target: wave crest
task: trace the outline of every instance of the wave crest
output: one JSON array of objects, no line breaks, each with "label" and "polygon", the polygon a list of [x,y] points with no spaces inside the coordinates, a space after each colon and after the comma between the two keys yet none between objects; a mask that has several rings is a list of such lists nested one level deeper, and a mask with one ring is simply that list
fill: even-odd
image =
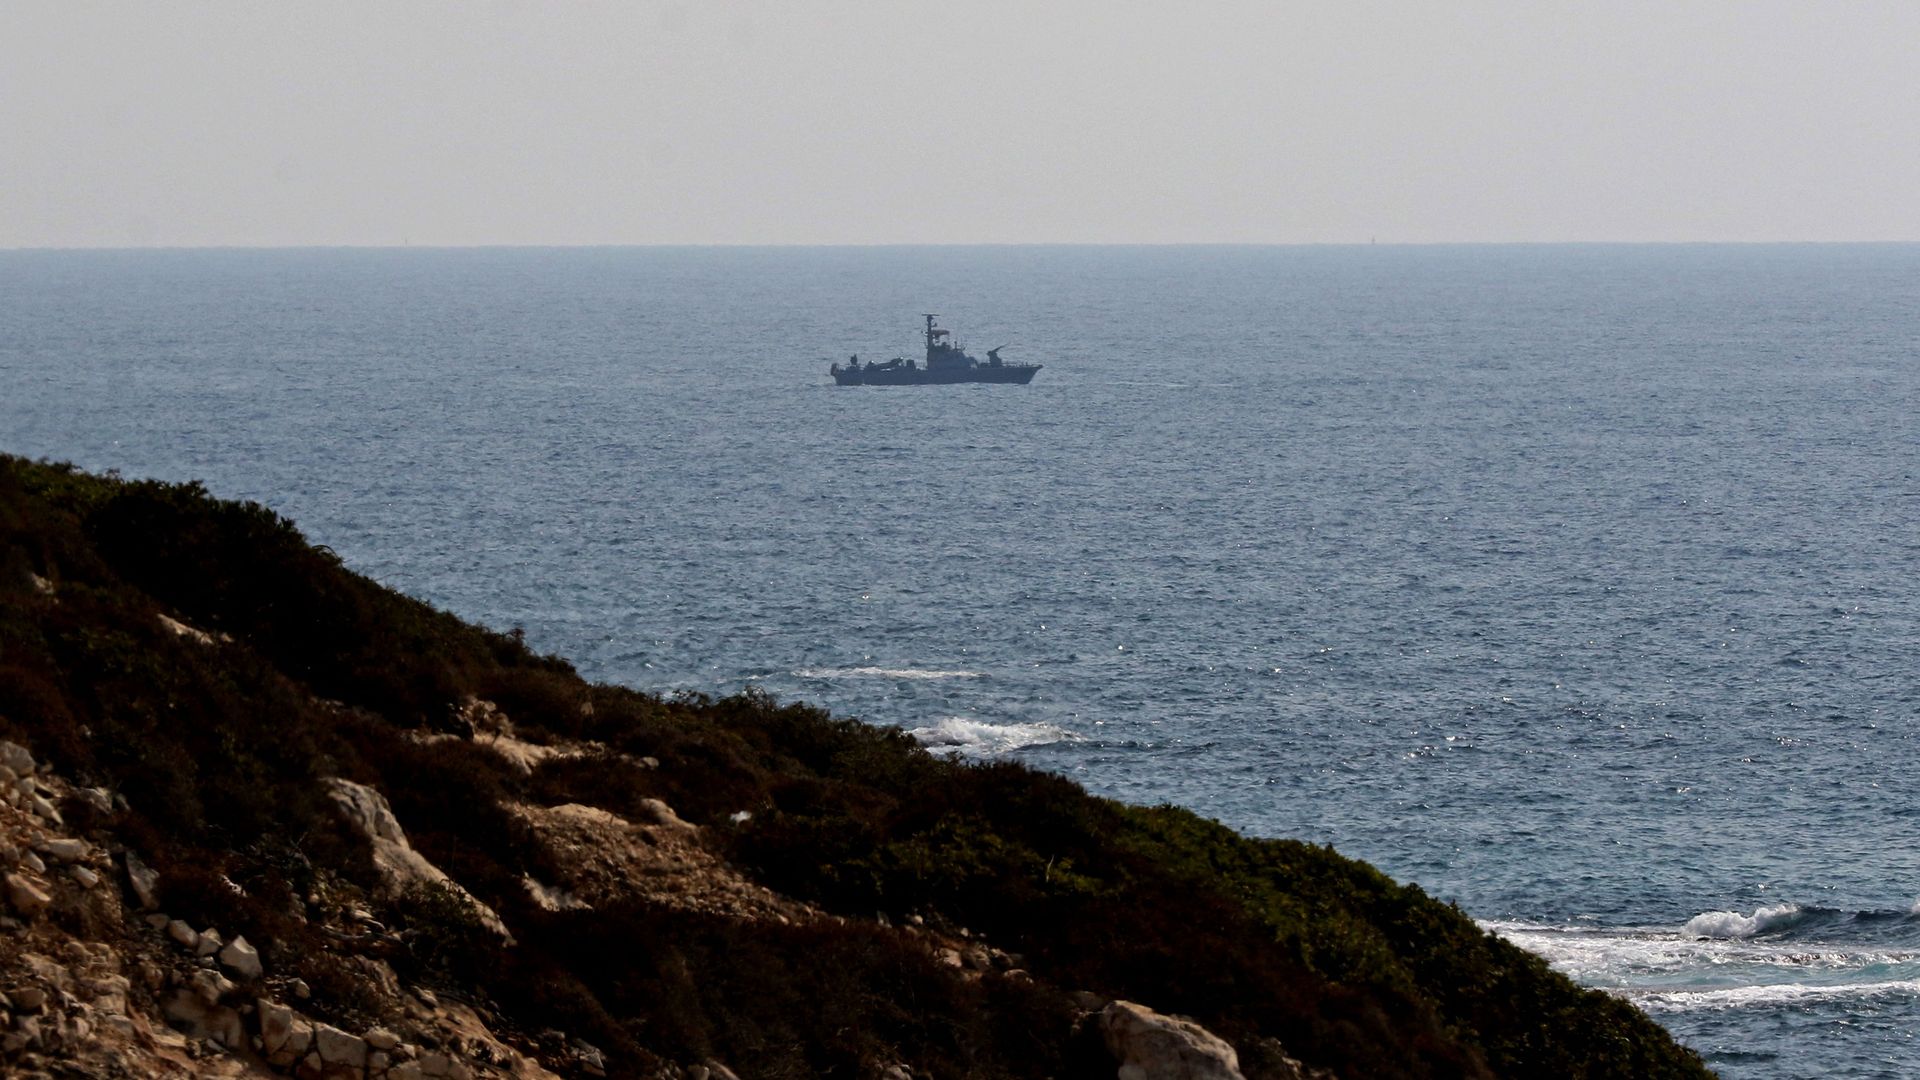
[{"label": "wave crest", "polygon": [[813,668],[796,670],[793,675],[804,678],[824,679],[850,677],[877,677],[910,680],[929,680],[955,678],[984,678],[986,673],[978,671],[900,668],[888,668],[876,666],[860,666],[839,668]]},{"label": "wave crest", "polygon": [[1079,740],[1078,736],[1062,728],[1046,723],[996,724],[959,717],[948,717],[932,725],[908,730],[908,734],[930,749],[969,755],[990,756],[1025,748]]},{"label": "wave crest", "polygon": [[1681,931],[1684,936],[1696,938],[1748,938],[1760,933],[1793,925],[1801,919],[1804,910],[1797,904],[1788,904],[1758,908],[1751,917],[1730,911],[1712,911],[1696,915],[1685,924]]},{"label": "wave crest", "polygon": [[1910,999],[1920,995],[1920,980],[1887,980],[1873,982],[1822,985],[1801,983],[1769,984],[1704,989],[1612,991],[1652,1011],[1677,1012],[1701,1010],[1771,1007],[1816,1001],[1898,998]]}]

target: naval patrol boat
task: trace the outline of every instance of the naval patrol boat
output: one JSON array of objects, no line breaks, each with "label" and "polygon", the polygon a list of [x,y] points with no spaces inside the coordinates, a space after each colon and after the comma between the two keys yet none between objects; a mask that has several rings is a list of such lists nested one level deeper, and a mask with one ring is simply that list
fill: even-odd
[{"label": "naval patrol boat", "polygon": [[924,366],[918,365],[911,359],[899,357],[883,362],[861,362],[857,354],[851,357],[848,365],[833,364],[828,372],[839,386],[909,386],[966,383],[1027,384],[1043,365],[1004,363],[998,355],[1005,345],[988,350],[984,361],[969,355],[959,343],[951,338],[951,332],[936,325],[937,314],[925,314],[926,353]]}]

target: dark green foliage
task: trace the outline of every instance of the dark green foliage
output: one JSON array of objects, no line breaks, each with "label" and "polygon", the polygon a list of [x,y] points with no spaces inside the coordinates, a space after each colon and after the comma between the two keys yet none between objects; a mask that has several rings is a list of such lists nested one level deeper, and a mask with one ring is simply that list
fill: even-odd
[{"label": "dark green foliage", "polygon": [[389,911],[407,943],[399,973],[419,983],[477,987],[487,981],[490,956],[497,950],[498,938],[486,925],[474,906],[454,889],[440,882],[427,882],[411,887],[394,902]]},{"label": "dark green foliage", "polygon": [[[861,1076],[898,1061],[929,1077],[1111,1076],[1113,1066],[1070,1002],[1080,989],[1190,1015],[1238,1045],[1255,1080],[1286,1052],[1346,1077],[1699,1077],[1705,1069],[1629,1004],[1577,987],[1451,908],[1323,847],[1243,837],[1181,809],[1134,808],[1091,797],[1070,781],[1010,764],[971,766],[928,756],[906,736],[759,695],[663,697],[580,681],[565,661],[529,653],[518,636],[476,628],[351,573],[266,508],[211,499],[199,486],[128,482],[0,456],[0,736],[21,739],[70,778],[123,792],[134,811],[75,821],[108,830],[161,868],[169,910],[247,937],[314,986],[314,1011],[343,1020],[378,1010],[362,964],[378,955],[406,977],[497,1008],[524,1036],[557,1027],[601,1046],[616,1076],[716,1055],[752,1077]],[[759,879],[847,918],[796,926],[637,906],[554,913],[533,906],[522,881],[564,877],[512,806],[579,802],[638,817],[644,798],[663,798]],[[429,888],[377,905],[366,848],[333,820],[319,779],[332,775],[378,786],[419,850],[507,920],[519,943],[504,950],[456,896]],[[526,777],[481,740],[426,738],[467,694],[495,701],[523,734],[598,741],[607,751],[546,762]],[[936,962],[922,940],[877,926],[877,913],[954,936],[964,928],[1011,954],[1028,976],[965,977]],[[399,935],[322,941],[308,914],[370,905]],[[165,628],[163,614],[217,636],[211,645]]]},{"label": "dark green foliage", "polygon": [[1066,1050],[1074,1016],[1062,996],[993,975],[974,983],[955,978],[923,951],[901,948],[896,936],[868,923],[790,926],[752,924],[716,916],[640,906],[547,916],[533,922],[527,944],[545,949],[586,984],[616,1013],[645,1017],[633,1026],[635,1037],[664,1055],[688,1061],[717,1056],[743,1075],[772,1078],[873,1076],[888,1064],[907,1063],[918,1077],[1069,1076]]}]

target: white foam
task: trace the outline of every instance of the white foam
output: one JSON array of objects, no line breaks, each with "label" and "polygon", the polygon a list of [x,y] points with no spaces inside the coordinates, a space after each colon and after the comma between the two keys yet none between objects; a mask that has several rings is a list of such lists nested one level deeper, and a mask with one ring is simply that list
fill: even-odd
[{"label": "white foam", "polygon": [[1767,1007],[1809,1002],[1889,996],[1920,997],[1920,980],[1891,980],[1867,983],[1817,984],[1799,983],[1767,984],[1695,990],[1613,991],[1651,1011],[1683,1011]]},{"label": "white foam", "polygon": [[802,669],[793,673],[798,677],[809,678],[876,677],[907,680],[930,680],[956,678],[984,678],[986,673],[969,670],[954,670],[891,668],[872,666]]},{"label": "white foam", "polygon": [[1078,736],[1064,729],[1045,723],[999,725],[961,717],[948,717],[931,726],[911,729],[908,733],[923,745],[933,749],[969,755],[990,756],[1024,748],[1078,740]]},{"label": "white foam", "polygon": [[1480,925],[1547,960],[1554,968],[1588,986],[1601,989],[1657,1013],[1776,1008],[1833,1001],[1895,999],[1905,1008],[1920,997],[1920,953],[1906,949],[1758,937],[1754,935],[1804,918],[1803,908],[1787,903],[1748,914],[1709,911],[1689,921],[1683,931],[1653,927],[1582,927],[1487,921]]},{"label": "white foam", "polygon": [[1554,968],[1587,985],[1610,987],[1630,984],[1638,979],[1691,968],[1703,961],[1701,943],[1649,928],[1625,928],[1609,930],[1486,921],[1482,927],[1545,959]]},{"label": "white foam", "polygon": [[1758,972],[1790,969],[1805,972],[1807,978],[1820,978],[1920,962],[1920,952],[1908,949],[1795,941],[1756,941],[1741,937],[1696,936],[1655,928],[1581,928],[1487,921],[1481,926],[1542,957],[1563,973],[1594,986],[1617,986],[1687,978],[1705,973]]},{"label": "white foam", "polygon": [[1802,910],[1797,904],[1787,904],[1758,908],[1751,917],[1728,911],[1715,911],[1703,913],[1690,919],[1681,930],[1684,935],[1696,938],[1746,938],[1767,930],[1791,924],[1800,918]]}]

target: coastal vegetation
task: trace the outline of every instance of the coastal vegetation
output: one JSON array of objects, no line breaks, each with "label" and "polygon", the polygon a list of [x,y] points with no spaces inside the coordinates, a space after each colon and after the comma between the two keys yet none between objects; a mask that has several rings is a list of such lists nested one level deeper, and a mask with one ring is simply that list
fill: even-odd
[{"label": "coastal vegetation", "polygon": [[[1628,1002],[1578,986],[1453,908],[1323,846],[1243,836],[1181,808],[1125,806],[1016,763],[959,761],[926,753],[905,734],[759,694],[666,696],[581,680],[568,662],[379,586],[263,506],[215,499],[200,486],[93,476],[66,466],[0,456],[0,732],[73,786],[112,794],[59,806],[66,828],[158,875],[156,904],[173,918],[252,941],[265,962],[261,993],[299,986],[303,1014],[345,1030],[405,1024],[405,1000],[462,1001],[518,1052],[560,1073],[677,1077],[718,1062],[744,1077],[1113,1077],[1117,1064],[1091,1017],[1117,999],[1188,1017],[1232,1045],[1247,1077],[1697,1077],[1705,1067]],[[440,872],[397,885],[378,845],[342,822],[341,791],[383,795],[414,854]],[[77,901],[44,917],[61,933],[131,949],[149,926],[129,908],[117,924]]]}]

